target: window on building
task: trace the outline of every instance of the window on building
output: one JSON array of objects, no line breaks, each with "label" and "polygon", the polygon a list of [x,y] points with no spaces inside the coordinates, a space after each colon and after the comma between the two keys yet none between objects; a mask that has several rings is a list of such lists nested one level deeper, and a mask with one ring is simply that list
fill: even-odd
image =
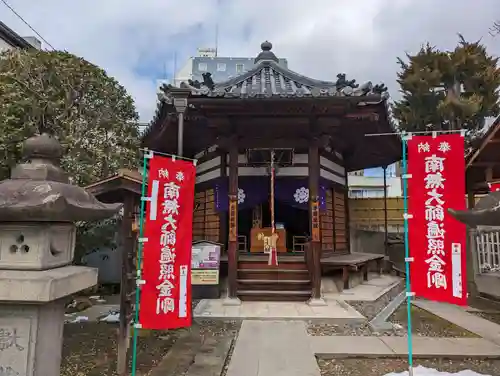
[{"label": "window on building", "polygon": [[349,197],[352,198],[383,198],[384,196],[384,189],[381,187],[372,187],[374,188],[358,189],[353,189],[349,190]]},{"label": "window on building", "polygon": [[226,71],[226,63],[217,63],[217,71]]},{"label": "window on building", "polygon": [[236,64],[236,72],[239,73],[243,73],[244,71],[244,64]]},{"label": "window on building", "polygon": [[204,71],[204,72],[208,70],[207,63],[198,63],[198,70],[200,71]]}]

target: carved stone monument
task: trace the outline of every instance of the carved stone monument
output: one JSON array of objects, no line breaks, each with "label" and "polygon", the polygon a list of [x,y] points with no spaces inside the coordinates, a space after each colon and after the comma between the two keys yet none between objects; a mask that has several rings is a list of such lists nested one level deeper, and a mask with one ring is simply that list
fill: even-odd
[{"label": "carved stone monument", "polygon": [[54,138],[44,134],[26,140],[23,146],[24,162],[14,167],[11,173],[11,179],[0,182],[0,376],[58,376],[60,372],[65,299],[72,294],[93,286],[97,283],[97,269],[71,265],[74,255],[76,228],[74,222],[79,221],[91,221],[107,218],[120,210],[121,204],[102,204],[83,189],[70,183],[68,177],[58,165],[62,156],[62,147]]}]

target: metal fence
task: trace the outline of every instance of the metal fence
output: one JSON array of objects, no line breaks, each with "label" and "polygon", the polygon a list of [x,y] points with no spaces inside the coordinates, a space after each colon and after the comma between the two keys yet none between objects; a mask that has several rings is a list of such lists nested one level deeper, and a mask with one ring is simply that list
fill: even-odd
[{"label": "metal fence", "polygon": [[477,260],[480,273],[499,272],[500,270],[500,228],[494,227],[496,228],[487,227],[489,228],[478,228],[475,234],[476,250]]}]

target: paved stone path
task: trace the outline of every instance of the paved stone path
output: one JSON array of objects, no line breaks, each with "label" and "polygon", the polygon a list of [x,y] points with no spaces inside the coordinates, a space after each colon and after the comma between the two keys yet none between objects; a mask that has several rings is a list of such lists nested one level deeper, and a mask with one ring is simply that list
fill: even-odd
[{"label": "paved stone path", "polygon": [[[357,356],[361,357],[380,356],[407,356],[408,352],[407,337],[385,336],[378,337],[332,336],[315,336],[317,337],[310,337],[311,351],[319,357],[328,358],[342,356]],[[413,336],[413,352],[415,356],[456,357],[500,357],[500,347],[483,338],[442,338]]]},{"label": "paved stone path", "polygon": [[262,302],[244,301],[238,306],[225,306],[222,299],[213,300],[203,299],[196,307],[193,313],[194,317],[202,319],[247,320],[255,319],[258,320],[328,320],[339,324],[351,322],[361,322],[365,320],[364,316],[347,304],[343,303],[342,301],[326,300],[327,306],[310,306],[304,302]]},{"label": "paved stone path", "polygon": [[220,376],[224,366],[232,341],[232,337],[222,336],[209,336],[201,338],[195,333],[187,333],[178,340],[163,359],[151,372],[148,376],[177,376],[181,375],[188,376]]},{"label": "paved stone path", "polygon": [[[407,337],[310,336],[307,334],[306,323],[302,321],[265,321],[251,320],[243,322],[228,369],[227,376],[319,376],[320,372],[317,365],[316,357],[329,358],[341,356],[357,356],[361,357],[384,356],[394,356],[403,357],[408,354]],[[500,357],[500,346],[482,338],[437,338],[413,336],[413,349],[414,355],[424,357]]]},{"label": "paved stone path", "polygon": [[320,376],[320,372],[308,339],[305,322],[299,321],[243,321],[226,376]]},{"label": "paved stone path", "polygon": [[422,300],[418,300],[413,302],[414,305],[430,312],[448,321],[498,345],[500,345],[500,326],[492,322],[477,316],[468,312],[463,308],[448,304]]}]

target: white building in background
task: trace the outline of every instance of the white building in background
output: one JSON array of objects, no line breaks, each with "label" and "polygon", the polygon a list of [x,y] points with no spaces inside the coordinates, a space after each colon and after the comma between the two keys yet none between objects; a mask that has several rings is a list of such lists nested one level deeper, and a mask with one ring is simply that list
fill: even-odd
[{"label": "white building in background", "polygon": [[[384,198],[384,183],[383,168],[377,168],[368,170],[351,172],[348,177],[349,197],[354,198]],[[401,181],[396,164],[387,167],[386,173],[387,197],[402,197],[402,186]]]},{"label": "white building in background", "polygon": [[[209,72],[213,81],[216,83],[223,82],[240,75],[246,72],[254,67],[254,63],[255,57],[225,57],[217,56],[217,52],[215,48],[197,48],[198,56],[190,57],[186,63],[181,68],[175,72],[175,75],[171,83],[174,86],[179,86],[181,82],[186,82],[190,80],[203,82],[203,73]],[[287,63],[286,59],[279,59],[279,64],[287,68]]]},{"label": "white building in background", "polygon": [[5,50],[14,48],[27,49],[32,49],[32,48],[40,50],[41,48],[41,41],[34,37],[22,37],[7,26],[7,25],[0,21],[0,52]]}]

